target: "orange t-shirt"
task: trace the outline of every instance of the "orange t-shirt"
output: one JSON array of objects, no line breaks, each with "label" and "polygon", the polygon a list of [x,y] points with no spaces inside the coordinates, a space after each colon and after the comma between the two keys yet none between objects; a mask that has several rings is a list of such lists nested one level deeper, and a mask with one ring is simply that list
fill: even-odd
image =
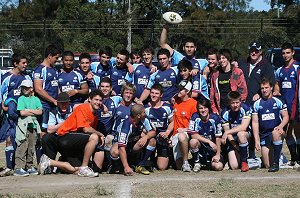
[{"label": "orange t-shirt", "polygon": [[192,98],[189,98],[188,100],[177,103],[174,104],[174,126],[173,135],[177,134],[177,129],[180,128],[188,128],[189,122],[190,119],[193,113],[197,111],[196,104],[197,106],[197,101]]},{"label": "orange t-shirt", "polygon": [[80,130],[85,127],[92,127],[95,129],[96,129],[98,121],[98,117],[93,114],[89,103],[84,103],[86,104],[82,104],[76,107],[70,116],[69,116],[58,130],[57,133],[60,136],[62,136],[70,132],[76,132],[79,130]]}]

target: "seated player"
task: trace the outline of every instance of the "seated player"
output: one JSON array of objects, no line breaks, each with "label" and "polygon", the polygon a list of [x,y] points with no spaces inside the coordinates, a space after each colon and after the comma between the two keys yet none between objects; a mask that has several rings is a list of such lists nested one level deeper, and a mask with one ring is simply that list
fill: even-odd
[{"label": "seated player", "polygon": [[221,122],[220,118],[217,114],[211,113],[211,103],[207,100],[200,100],[197,104],[197,111],[192,116],[189,123],[189,127],[188,131],[191,135],[191,139],[189,142],[194,162],[194,166],[193,171],[195,172],[199,172],[201,168],[201,163],[209,169],[218,171],[223,170],[224,160],[221,154],[221,134],[222,136]]},{"label": "seated player", "polygon": [[[255,143],[256,150],[261,150],[262,158],[264,164],[266,168],[269,168],[269,172],[275,172],[279,171],[279,161],[281,153],[282,147],[282,139],[285,134],[284,129],[283,129],[288,122],[289,121],[289,117],[287,109],[286,104],[282,102],[279,98],[273,96],[272,92],[273,88],[273,84],[269,79],[263,78],[260,85],[261,89],[262,97],[255,102],[253,106],[252,121],[253,132]],[[271,155],[270,151],[272,147],[274,155]]]},{"label": "seated player", "polygon": [[251,120],[251,108],[246,104],[241,102],[241,94],[236,91],[232,91],[228,93],[228,98],[229,106],[223,109],[221,113],[222,124],[224,131],[222,138],[223,143],[226,144],[228,155],[228,159],[229,165],[231,169],[235,169],[239,168],[239,164],[241,164],[241,171],[246,173],[249,169],[247,162],[248,154],[250,133],[250,129],[249,125]]},{"label": "seated player", "polygon": [[169,160],[169,137],[174,127],[173,113],[171,105],[165,102],[161,101],[161,98],[163,94],[163,87],[159,84],[155,84],[150,91],[150,96],[151,100],[146,106],[145,112],[147,117],[156,130],[156,136],[157,158],[157,165],[159,170],[165,170],[168,168]]},{"label": "seated player", "polygon": [[131,109],[130,113],[130,117],[124,120],[119,124],[118,128],[118,134],[114,141],[117,142],[113,145],[110,152],[113,160],[117,160],[120,158],[124,168],[125,175],[132,175],[133,171],[130,165],[129,161],[135,160],[139,159],[133,154],[146,150],[142,160],[138,162],[135,171],[142,174],[146,175],[150,174],[148,170],[144,167],[146,161],[150,156],[155,149],[155,140],[154,138],[156,133],[154,129],[147,118],[145,118],[145,109],[143,105],[139,104],[135,104]]}]

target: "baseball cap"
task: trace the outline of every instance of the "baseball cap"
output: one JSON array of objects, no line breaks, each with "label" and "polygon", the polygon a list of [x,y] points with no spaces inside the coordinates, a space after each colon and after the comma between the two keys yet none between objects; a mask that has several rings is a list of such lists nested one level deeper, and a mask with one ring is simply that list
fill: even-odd
[{"label": "baseball cap", "polygon": [[66,92],[62,92],[58,94],[57,98],[57,102],[69,102],[70,100],[69,96]]},{"label": "baseball cap", "polygon": [[33,82],[31,80],[25,79],[27,80],[23,80],[21,83],[20,87],[31,87],[32,89],[33,86]]},{"label": "baseball cap", "polygon": [[252,49],[260,51],[262,50],[262,47],[260,43],[255,41],[254,41],[250,43],[248,47],[249,50],[254,50]]},{"label": "baseball cap", "polygon": [[186,80],[182,80],[178,85],[175,86],[177,86],[179,90],[185,89],[188,90],[189,93],[192,89],[192,83],[190,81]]}]

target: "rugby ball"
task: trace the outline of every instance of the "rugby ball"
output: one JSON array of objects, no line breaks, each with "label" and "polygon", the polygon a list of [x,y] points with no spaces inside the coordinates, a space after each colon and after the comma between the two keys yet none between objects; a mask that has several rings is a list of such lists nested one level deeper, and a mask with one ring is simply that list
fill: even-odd
[{"label": "rugby ball", "polygon": [[178,13],[174,12],[167,12],[162,15],[162,16],[165,21],[172,24],[177,24],[182,22],[182,18]]}]

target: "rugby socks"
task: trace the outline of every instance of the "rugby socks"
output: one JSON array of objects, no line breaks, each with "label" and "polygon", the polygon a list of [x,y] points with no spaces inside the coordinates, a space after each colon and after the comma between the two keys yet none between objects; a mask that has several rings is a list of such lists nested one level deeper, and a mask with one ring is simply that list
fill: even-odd
[{"label": "rugby socks", "polygon": [[7,146],[5,149],[6,160],[7,168],[12,169],[14,169],[14,157],[15,151],[13,146]]},{"label": "rugby socks", "polygon": [[191,153],[194,161],[194,163],[200,163],[200,159],[199,150],[198,148],[194,149],[191,149]]},{"label": "rugby socks", "polygon": [[41,163],[40,162],[40,159],[42,154],[42,150],[41,145],[38,145],[38,143],[35,147],[36,152],[36,156],[37,164]]},{"label": "rugby socks", "polygon": [[240,158],[241,162],[247,162],[248,154],[248,148],[249,144],[247,141],[246,143],[240,144],[239,145]]},{"label": "rugby socks", "polygon": [[282,144],[282,140],[278,140],[280,141],[273,141],[273,142],[274,158],[273,163],[279,164],[280,154],[281,156]]},{"label": "rugby socks", "polygon": [[145,164],[147,160],[151,155],[155,149],[155,147],[148,145],[147,145],[145,154],[144,155],[142,161],[140,161],[138,165],[141,166],[145,166]]},{"label": "rugby socks", "polygon": [[300,145],[296,145],[296,141],[295,141],[294,137],[289,137],[291,138],[286,139],[286,143],[288,147],[291,157],[291,161],[294,162],[298,161],[297,151],[297,147],[298,149]]}]

